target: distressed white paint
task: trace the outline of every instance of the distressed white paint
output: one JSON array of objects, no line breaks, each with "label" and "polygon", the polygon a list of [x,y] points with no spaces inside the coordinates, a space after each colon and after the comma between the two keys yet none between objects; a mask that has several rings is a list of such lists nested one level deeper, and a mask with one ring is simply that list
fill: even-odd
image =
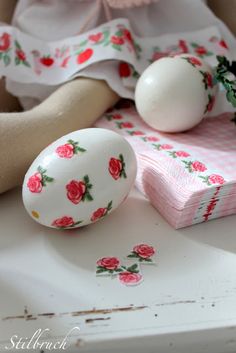
[{"label": "distressed white paint", "polygon": [[[24,337],[30,337],[37,328],[49,328],[52,339],[63,338],[72,327],[79,326],[81,332],[75,332],[71,338],[69,351],[115,353],[128,352],[193,353],[219,353],[236,352],[236,217],[234,216],[179,230],[173,230],[137,191],[133,190],[126,202],[115,212],[98,223],[82,229],[63,232],[42,227],[29,218],[23,207],[19,189],[1,196],[0,201],[0,318],[0,352],[10,341],[10,337],[14,334]],[[124,287],[114,279],[96,278],[94,274],[96,260],[100,257],[108,255],[122,257],[136,244],[142,242],[149,243],[157,248],[157,266],[143,266],[144,282],[136,287]],[[4,317],[24,315],[25,306],[27,310],[24,318],[2,320]],[[45,313],[55,313],[53,317],[39,315]],[[131,308],[128,310],[120,310],[120,308]]]}]

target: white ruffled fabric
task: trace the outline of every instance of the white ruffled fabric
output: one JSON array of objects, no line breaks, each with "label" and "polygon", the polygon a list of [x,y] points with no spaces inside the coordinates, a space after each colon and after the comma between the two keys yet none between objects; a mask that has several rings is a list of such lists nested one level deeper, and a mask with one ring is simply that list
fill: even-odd
[{"label": "white ruffled fabric", "polygon": [[[191,32],[214,26],[227,43],[230,49],[234,47],[236,42],[234,37],[227,28],[220,20],[216,18],[202,0],[159,0],[148,5],[131,8],[120,9],[116,8],[110,8],[110,13],[113,20],[120,18],[127,19],[133,35],[144,39],[148,37],[152,37],[152,44],[156,36],[156,46],[159,47],[159,36],[166,34],[173,34],[173,38],[176,38],[176,33]],[[28,34],[32,37],[44,41],[45,45],[49,42],[53,42],[67,39],[69,44],[71,37],[74,37],[84,31],[85,18],[90,19],[86,25],[86,32],[104,23],[109,27],[111,23],[107,21],[107,15],[103,6],[96,7],[98,1],[90,0],[20,0],[16,9],[13,20],[13,26],[17,28],[22,32]],[[119,69],[119,63],[127,60],[127,54],[124,53],[124,57],[120,56],[112,60],[108,57],[101,58],[90,65],[77,70],[71,77],[66,77],[65,81],[69,80],[77,76],[91,77],[106,80],[113,90],[115,90],[121,97],[133,98],[133,95],[135,83],[128,85],[126,80],[122,80],[118,75]],[[59,86],[37,82],[25,83],[15,75],[14,79],[7,78],[7,90],[20,98],[26,110],[44,99]],[[4,70],[0,73],[4,75]]]}]

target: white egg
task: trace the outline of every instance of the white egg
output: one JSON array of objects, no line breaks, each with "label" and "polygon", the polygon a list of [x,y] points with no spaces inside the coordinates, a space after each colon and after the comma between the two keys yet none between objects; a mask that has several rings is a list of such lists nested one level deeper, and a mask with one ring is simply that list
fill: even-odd
[{"label": "white egg", "polygon": [[160,131],[167,132],[179,132],[187,130],[197,125],[212,108],[214,104],[217,86],[213,84],[213,75],[212,70],[209,65],[197,57],[187,54],[171,57],[161,58],[150,65],[143,73],[139,79],[136,87],[135,96],[136,107],[140,115],[148,125]]},{"label": "white egg", "polygon": [[73,132],[60,138],[43,150],[31,165],[25,176],[22,193],[24,205],[30,216],[43,225],[54,228],[69,229],[83,226],[101,219],[118,207],[127,196],[135,180],[137,167],[135,155],[129,143],[122,137],[116,133],[105,129],[91,128]]}]

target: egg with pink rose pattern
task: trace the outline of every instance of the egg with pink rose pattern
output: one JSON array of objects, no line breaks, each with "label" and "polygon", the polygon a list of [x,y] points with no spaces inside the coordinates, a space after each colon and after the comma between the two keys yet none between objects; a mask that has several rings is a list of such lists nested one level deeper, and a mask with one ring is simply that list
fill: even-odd
[{"label": "egg with pink rose pattern", "polygon": [[184,54],[171,57],[165,57],[158,60],[151,64],[142,74],[137,83],[135,93],[135,100],[137,109],[140,115],[148,125],[160,131],[172,133],[185,131],[200,123],[204,116],[209,115],[213,108],[218,88],[214,81],[212,68],[208,64],[198,57],[188,54]]},{"label": "egg with pink rose pattern", "polygon": [[23,183],[22,194],[24,206],[31,217],[42,225],[59,229],[71,229],[83,226],[101,220],[116,209],[124,200],[127,196],[135,180],[137,168],[136,158],[132,148],[124,138],[113,131],[97,128],[90,128],[73,132],[58,139],[43,150],[33,162],[26,174]]}]

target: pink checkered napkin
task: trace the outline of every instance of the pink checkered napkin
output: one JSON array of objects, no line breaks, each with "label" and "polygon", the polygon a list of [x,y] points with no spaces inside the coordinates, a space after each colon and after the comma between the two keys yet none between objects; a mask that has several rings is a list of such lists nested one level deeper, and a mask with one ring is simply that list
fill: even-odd
[{"label": "pink checkered napkin", "polygon": [[111,129],[124,136],[134,148],[138,161],[138,173],[136,181],[137,187],[148,197],[151,202],[173,227],[179,228],[231,214],[236,213],[236,127],[230,120],[230,114],[224,114],[215,118],[205,119],[200,125],[188,132],[176,134],[168,134],[160,133],[146,125],[141,119],[134,108],[119,110],[114,110],[103,117],[97,122],[95,126]]}]

